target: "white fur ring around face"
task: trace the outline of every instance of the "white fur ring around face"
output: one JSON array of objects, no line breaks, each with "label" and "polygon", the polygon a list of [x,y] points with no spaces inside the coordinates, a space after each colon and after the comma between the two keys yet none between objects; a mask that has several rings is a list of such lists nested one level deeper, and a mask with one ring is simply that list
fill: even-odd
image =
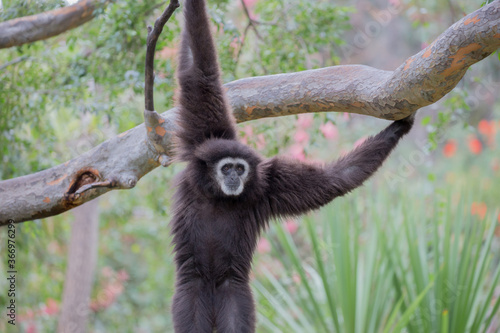
[{"label": "white fur ring around face", "polygon": [[[216,165],[217,180],[224,194],[231,196],[237,196],[243,192],[245,182],[249,173],[249,165],[243,158],[237,158],[227,157],[218,161]],[[225,180],[225,176],[222,171],[222,167],[227,164],[235,165],[240,164],[244,166],[244,170],[243,174],[239,175],[240,182],[238,187],[235,190],[227,186]]]}]

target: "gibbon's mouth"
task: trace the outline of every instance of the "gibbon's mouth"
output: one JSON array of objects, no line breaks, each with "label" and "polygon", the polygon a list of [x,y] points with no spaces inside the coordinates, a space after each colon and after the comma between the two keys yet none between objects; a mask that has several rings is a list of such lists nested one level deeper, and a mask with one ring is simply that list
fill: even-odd
[{"label": "gibbon's mouth", "polygon": [[234,192],[237,191],[240,185],[240,181],[238,180],[234,180],[236,181],[226,181],[225,184],[228,189]]}]

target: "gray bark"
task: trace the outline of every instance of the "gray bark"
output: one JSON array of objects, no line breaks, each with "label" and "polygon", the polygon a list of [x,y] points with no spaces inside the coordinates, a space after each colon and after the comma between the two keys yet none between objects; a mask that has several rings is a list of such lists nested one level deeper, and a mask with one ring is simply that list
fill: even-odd
[{"label": "gray bark", "polygon": [[93,0],[83,0],[73,5],[34,15],[22,17],[3,22],[0,22],[0,49],[7,48],[46,39],[60,34],[77,27],[91,20],[95,17],[96,9],[100,8],[109,1]]}]

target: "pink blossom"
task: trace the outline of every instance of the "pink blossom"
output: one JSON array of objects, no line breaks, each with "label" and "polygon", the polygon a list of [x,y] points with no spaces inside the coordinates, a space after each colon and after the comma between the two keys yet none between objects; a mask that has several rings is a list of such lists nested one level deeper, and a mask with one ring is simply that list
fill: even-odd
[{"label": "pink blossom", "polygon": [[26,329],[26,333],[37,333],[38,331],[34,323],[30,323],[28,327]]},{"label": "pink blossom", "polygon": [[304,149],[301,145],[295,144],[296,145],[292,145],[289,150],[289,155],[293,158],[301,161],[305,161],[305,154]]},{"label": "pink blossom", "polygon": [[258,253],[262,254],[269,253],[271,250],[271,245],[269,241],[265,238],[260,238],[257,245],[257,249]]},{"label": "pink blossom", "polygon": [[328,121],[327,123],[320,125],[320,130],[326,139],[333,140],[337,139],[338,137],[338,130],[337,128],[332,122]]},{"label": "pink blossom", "polygon": [[113,291],[108,288],[105,289],[98,293],[98,298],[96,301],[97,309],[102,309],[111,306],[116,299],[117,295]]},{"label": "pink blossom", "polygon": [[365,142],[367,138],[365,135],[364,137],[362,137],[355,142],[354,145],[355,148],[359,147],[362,143],[363,145],[364,140]]},{"label": "pink blossom", "polygon": [[262,133],[258,135],[257,138],[256,146],[258,150],[261,150],[265,148],[266,144],[264,133],[263,135]]},{"label": "pink blossom", "polygon": [[252,6],[257,3],[258,0],[243,0],[243,2],[244,2],[246,6]]},{"label": "pink blossom", "polygon": [[253,137],[253,127],[250,125],[248,125],[242,128],[243,134],[242,139],[241,137],[241,142],[245,144],[248,144],[249,138]]},{"label": "pink blossom", "polygon": [[253,9],[254,5],[256,4],[258,0],[243,0],[243,1],[249,12],[250,19],[255,20],[257,19],[257,17],[254,12]]},{"label": "pink blossom", "polygon": [[161,59],[170,59],[174,60],[177,58],[178,52],[178,47],[165,47],[161,50],[156,52]]},{"label": "pink blossom", "polygon": [[309,114],[299,114],[298,117],[296,124],[298,128],[306,129],[312,126],[313,122],[313,114],[307,113]]},{"label": "pink blossom", "polygon": [[307,144],[309,140],[309,135],[306,131],[302,129],[298,129],[295,134],[294,137],[294,141],[299,144]]},{"label": "pink blossom", "polygon": [[121,269],[117,274],[117,279],[120,281],[127,281],[129,279],[129,275],[125,269]]},{"label": "pink blossom", "polygon": [[298,223],[294,220],[290,219],[290,220],[285,221],[285,227],[287,231],[291,234],[293,234],[297,231],[298,227]]},{"label": "pink blossom", "polygon": [[424,48],[428,47],[429,44],[426,42],[422,42],[421,45],[421,49],[426,49]]},{"label": "pink blossom", "polygon": [[117,282],[110,284],[108,287],[108,291],[112,294],[116,296],[120,295],[123,291],[124,289],[123,285],[119,282]]},{"label": "pink blossom", "polygon": [[480,154],[483,149],[481,141],[476,137],[474,136],[470,136],[468,139],[468,144],[470,151],[474,154]]},{"label": "pink blossom", "polygon": [[42,311],[46,313],[48,316],[56,314],[59,312],[59,306],[57,301],[53,299],[49,298],[44,306]]},{"label": "pink blossom", "polygon": [[248,125],[243,127],[243,131],[246,136],[252,137],[253,135],[253,127],[250,125]]},{"label": "pink blossom", "polygon": [[112,268],[108,266],[106,266],[102,268],[101,272],[103,276],[108,277],[108,278],[113,276],[114,274],[114,272]]},{"label": "pink blossom", "polygon": [[237,37],[236,37],[231,41],[230,46],[231,48],[236,49],[238,48],[240,41],[241,40]]},{"label": "pink blossom", "polygon": [[349,113],[345,112],[343,114],[343,119],[345,120],[349,120],[350,116]]}]

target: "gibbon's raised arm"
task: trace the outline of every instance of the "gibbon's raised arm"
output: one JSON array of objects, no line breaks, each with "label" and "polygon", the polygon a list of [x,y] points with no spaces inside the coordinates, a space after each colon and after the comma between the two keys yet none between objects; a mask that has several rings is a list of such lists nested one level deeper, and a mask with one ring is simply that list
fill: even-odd
[{"label": "gibbon's raised arm", "polygon": [[[184,8],[185,26],[183,31],[182,40],[187,42],[183,47],[182,52],[186,51],[184,46],[188,45],[192,52],[191,59],[195,66],[206,75],[212,75],[219,76],[219,67],[217,58],[216,49],[210,30],[209,18],[206,11],[205,1],[201,0],[186,0],[184,3]],[[181,56],[181,66],[183,63],[184,57]]]},{"label": "gibbon's raised arm", "polygon": [[381,166],[383,162],[404,135],[410,131],[414,121],[414,115],[407,118],[394,122],[377,135],[368,138],[359,146],[335,162],[324,166],[310,165],[287,159],[276,157],[269,160],[270,166],[268,176],[269,181],[268,198],[272,216],[281,217],[302,214],[325,205],[336,197],[344,195],[359,186],[366,180]]},{"label": "gibbon's raised arm", "polygon": [[236,139],[235,121],[228,103],[221,83],[219,66],[214,42],[210,29],[209,21],[204,0],[185,0],[184,7],[185,27],[182,34],[178,73],[177,74],[180,90],[178,99],[179,109],[179,122],[180,128],[177,135],[180,139],[180,145],[179,158],[186,160],[193,156],[193,149],[209,138]]}]

